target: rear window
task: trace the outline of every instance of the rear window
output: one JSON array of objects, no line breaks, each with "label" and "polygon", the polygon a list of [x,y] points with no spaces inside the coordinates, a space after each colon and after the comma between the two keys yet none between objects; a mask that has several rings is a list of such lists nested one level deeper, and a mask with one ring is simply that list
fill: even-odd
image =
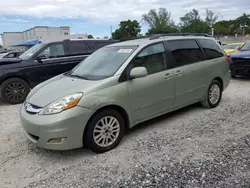
[{"label": "rear window", "polygon": [[182,66],[193,63],[198,62],[204,60],[204,56],[203,53],[198,45],[195,40],[190,39],[188,40],[172,40],[168,41],[168,48],[171,52],[174,59],[173,67],[177,67]]},{"label": "rear window", "polygon": [[203,49],[207,57],[207,59],[211,59],[218,58],[224,56],[223,52],[222,51],[215,41],[208,39],[198,39],[199,43],[200,41],[201,46]]}]

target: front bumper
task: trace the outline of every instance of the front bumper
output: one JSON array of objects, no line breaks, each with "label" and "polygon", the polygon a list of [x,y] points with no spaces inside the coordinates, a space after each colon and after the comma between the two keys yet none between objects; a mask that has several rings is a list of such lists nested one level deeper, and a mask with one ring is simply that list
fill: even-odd
[{"label": "front bumper", "polygon": [[[20,115],[21,124],[25,132],[26,137],[36,146],[47,149],[58,150],[66,150],[83,147],[83,133],[86,126],[87,122],[93,113],[93,110],[85,108],[79,107],[78,106],[60,113],[52,115],[45,115],[31,114],[25,111],[24,105],[22,105]],[[49,143],[49,140],[56,138],[66,138],[64,141],[56,143]]]},{"label": "front bumper", "polygon": [[231,75],[239,75],[246,76],[250,76],[250,66],[230,66],[230,71]]}]

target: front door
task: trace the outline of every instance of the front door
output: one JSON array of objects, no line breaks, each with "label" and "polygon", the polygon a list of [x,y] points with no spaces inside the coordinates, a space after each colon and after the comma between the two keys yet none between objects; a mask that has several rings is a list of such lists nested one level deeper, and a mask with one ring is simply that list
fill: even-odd
[{"label": "front door", "polygon": [[34,73],[35,75],[31,76],[37,81],[36,85],[37,84],[53,77],[60,74],[68,71],[75,67],[79,62],[81,60],[75,61],[73,61],[72,57],[66,57],[63,44],[61,43],[54,43],[56,44],[52,44],[43,50],[36,58],[35,63],[37,67],[35,72]]},{"label": "front door", "polygon": [[148,76],[127,81],[127,85],[129,94],[130,103],[132,111],[133,119],[136,123],[165,113],[173,109],[174,95],[174,86],[173,71],[167,69],[165,50],[163,43],[157,43],[147,47],[138,54],[132,61],[130,65],[130,69],[136,67],[140,67],[142,66],[146,68],[148,72]]}]

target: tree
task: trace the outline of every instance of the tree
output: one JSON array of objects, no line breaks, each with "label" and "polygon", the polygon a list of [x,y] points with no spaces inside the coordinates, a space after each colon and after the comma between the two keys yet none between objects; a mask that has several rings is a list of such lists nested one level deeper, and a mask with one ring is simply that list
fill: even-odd
[{"label": "tree", "polygon": [[173,21],[171,18],[171,13],[169,12],[164,8],[160,8],[158,12],[157,13],[155,9],[152,9],[148,12],[150,13],[144,14],[142,16],[142,21],[148,25],[149,27],[148,33],[146,34],[158,34],[165,33],[178,32],[178,30]]},{"label": "tree", "polygon": [[88,39],[93,39],[94,38],[93,35],[89,34],[88,37]]},{"label": "tree", "polygon": [[214,33],[217,35],[226,35],[230,34],[231,30],[230,29],[230,25],[229,27],[228,21],[218,21],[220,22],[216,22],[213,27],[214,29]]},{"label": "tree", "polygon": [[139,24],[136,20],[130,21],[132,20],[129,20],[125,21],[121,21],[119,25],[119,28],[115,30],[116,31],[112,33],[112,38],[116,40],[119,40],[133,38],[138,37],[136,36],[140,33],[141,29],[140,25]]},{"label": "tree", "polygon": [[183,28],[184,27],[188,26],[193,23],[193,21],[201,20],[201,18],[200,18],[198,10],[194,9],[193,10],[187,13],[182,17],[180,19],[182,23]]},{"label": "tree", "polygon": [[206,9],[206,15],[205,22],[211,27],[215,24],[218,18],[218,15],[214,15],[214,12],[208,9]]},{"label": "tree", "polygon": [[187,13],[182,17],[180,18],[181,22],[180,27],[181,32],[188,32],[205,33],[210,31],[210,27],[209,26],[206,22],[202,20],[199,14],[198,10],[194,9],[193,10]]},{"label": "tree", "polygon": [[3,48],[3,47],[0,43],[0,49]]}]

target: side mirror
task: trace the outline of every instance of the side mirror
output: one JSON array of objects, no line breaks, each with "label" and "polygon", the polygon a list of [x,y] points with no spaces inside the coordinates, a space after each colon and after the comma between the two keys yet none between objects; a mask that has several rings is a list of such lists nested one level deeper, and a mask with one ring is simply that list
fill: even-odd
[{"label": "side mirror", "polygon": [[38,62],[42,62],[43,59],[47,59],[47,57],[43,54],[41,54],[37,56],[36,59]]},{"label": "side mirror", "polygon": [[130,72],[130,76],[132,79],[146,77],[148,74],[147,69],[144,67],[137,67],[133,68]]}]

